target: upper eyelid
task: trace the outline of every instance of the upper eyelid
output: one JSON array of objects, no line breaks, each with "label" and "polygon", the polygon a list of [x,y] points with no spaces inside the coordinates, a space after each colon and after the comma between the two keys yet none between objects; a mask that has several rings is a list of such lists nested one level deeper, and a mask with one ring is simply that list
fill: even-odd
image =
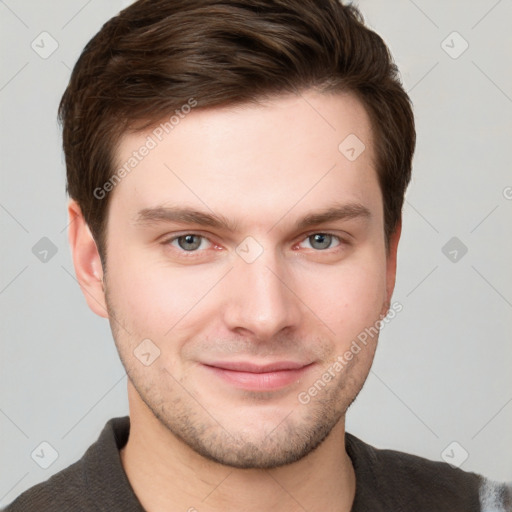
[{"label": "upper eyelid", "polygon": [[348,243],[346,239],[338,234],[332,233],[328,231],[315,231],[311,233],[302,237],[297,243],[301,243],[306,240],[312,236],[316,234],[320,234],[329,236],[333,237],[337,239],[340,245],[346,243],[344,244]]},{"label": "upper eyelid", "polygon": [[[315,234],[321,234],[333,236],[341,239],[342,237],[343,236],[338,233],[336,233],[330,230],[314,230],[307,233],[300,235],[304,238],[307,238]],[[348,232],[347,235],[348,237]]]},{"label": "upper eyelid", "polygon": [[207,238],[210,242],[211,240],[209,233],[208,235],[202,232],[190,230],[191,231],[184,231],[180,233],[176,234],[176,233],[171,234],[163,235],[159,238],[164,242],[170,242],[182,237],[189,235],[199,236],[203,238]]},{"label": "upper eyelid", "polygon": [[185,232],[182,234],[174,235],[168,238],[167,237],[163,237],[163,239],[162,243],[166,244],[170,244],[180,238],[190,235],[197,236],[207,240],[210,244],[214,244],[215,246],[215,242],[210,239],[210,237],[200,233],[194,232]]},{"label": "upper eyelid", "polygon": [[[347,240],[342,236],[340,234],[334,233],[328,230],[313,230],[309,232],[301,234],[299,238],[294,238],[293,246],[304,241],[310,237],[316,234],[322,234],[334,237],[341,243],[347,243]],[[201,237],[207,240],[211,244],[215,245],[217,243],[207,235],[200,232],[192,231],[186,231],[179,234],[175,234],[169,238],[163,237],[164,238],[162,243],[171,245],[170,244],[180,238],[188,235],[192,235]],[[347,232],[346,236],[349,237],[350,236]],[[189,251],[192,252],[198,252],[196,251]]]}]

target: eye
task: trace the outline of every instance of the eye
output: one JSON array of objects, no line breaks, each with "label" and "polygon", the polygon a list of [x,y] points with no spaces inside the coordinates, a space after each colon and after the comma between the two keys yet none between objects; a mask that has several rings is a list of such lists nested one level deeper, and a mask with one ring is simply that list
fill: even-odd
[{"label": "eye", "polygon": [[300,245],[305,242],[309,242],[309,247],[319,251],[329,249],[340,245],[340,238],[334,235],[326,233],[316,233],[307,237]]},{"label": "eye", "polygon": [[193,252],[199,249],[205,249],[210,242],[204,237],[200,235],[190,233],[183,235],[170,239],[167,243],[179,248],[187,252]]}]

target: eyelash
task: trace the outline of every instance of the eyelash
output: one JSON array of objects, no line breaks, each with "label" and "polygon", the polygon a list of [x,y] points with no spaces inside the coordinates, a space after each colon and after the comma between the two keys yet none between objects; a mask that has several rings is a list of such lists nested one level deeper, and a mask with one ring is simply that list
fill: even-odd
[{"label": "eyelash", "polygon": [[[351,245],[349,241],[334,233],[327,231],[314,231],[303,236],[298,242],[294,243],[294,247],[298,245],[316,234],[326,235],[332,237],[339,242],[335,247],[322,250],[311,249],[316,253],[329,252],[331,253],[339,250],[345,246]],[[190,235],[198,237],[207,241],[214,246],[217,245],[208,238],[208,237],[200,233],[194,232],[185,232],[164,240],[161,245],[167,246],[171,246],[172,243],[180,238]],[[197,249],[193,251],[186,251],[178,247],[172,247],[186,257],[191,258],[199,256],[204,250]]]}]

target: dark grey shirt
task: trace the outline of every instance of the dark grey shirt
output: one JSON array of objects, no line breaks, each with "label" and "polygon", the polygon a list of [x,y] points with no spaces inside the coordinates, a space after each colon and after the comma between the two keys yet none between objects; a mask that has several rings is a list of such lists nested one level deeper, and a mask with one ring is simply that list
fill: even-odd
[{"label": "dark grey shirt", "polygon": [[[479,475],[452,468],[450,465],[391,450],[379,450],[346,433],[346,448],[355,469],[356,477],[356,497],[351,512],[512,512],[512,486],[492,482]],[[91,445],[81,459],[43,482],[27,490],[6,508],[4,512],[145,512],[133,491],[122,466],[119,451],[128,441],[130,425],[129,416],[109,420],[95,443]]]}]

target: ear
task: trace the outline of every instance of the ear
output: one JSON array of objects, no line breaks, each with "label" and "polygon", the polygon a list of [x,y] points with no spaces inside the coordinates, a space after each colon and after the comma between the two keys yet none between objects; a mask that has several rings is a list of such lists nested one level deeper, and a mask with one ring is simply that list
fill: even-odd
[{"label": "ear", "polygon": [[386,304],[389,306],[395,285],[396,278],[397,256],[398,243],[400,239],[402,226],[402,222],[400,218],[394,231],[390,236],[388,254],[387,252],[386,273]]},{"label": "ear", "polygon": [[78,205],[75,200],[70,200],[68,206],[69,222],[70,220],[68,235],[76,276],[81,289],[90,308],[93,312],[102,317],[108,318],[103,282],[103,270],[99,253],[95,241]]}]

